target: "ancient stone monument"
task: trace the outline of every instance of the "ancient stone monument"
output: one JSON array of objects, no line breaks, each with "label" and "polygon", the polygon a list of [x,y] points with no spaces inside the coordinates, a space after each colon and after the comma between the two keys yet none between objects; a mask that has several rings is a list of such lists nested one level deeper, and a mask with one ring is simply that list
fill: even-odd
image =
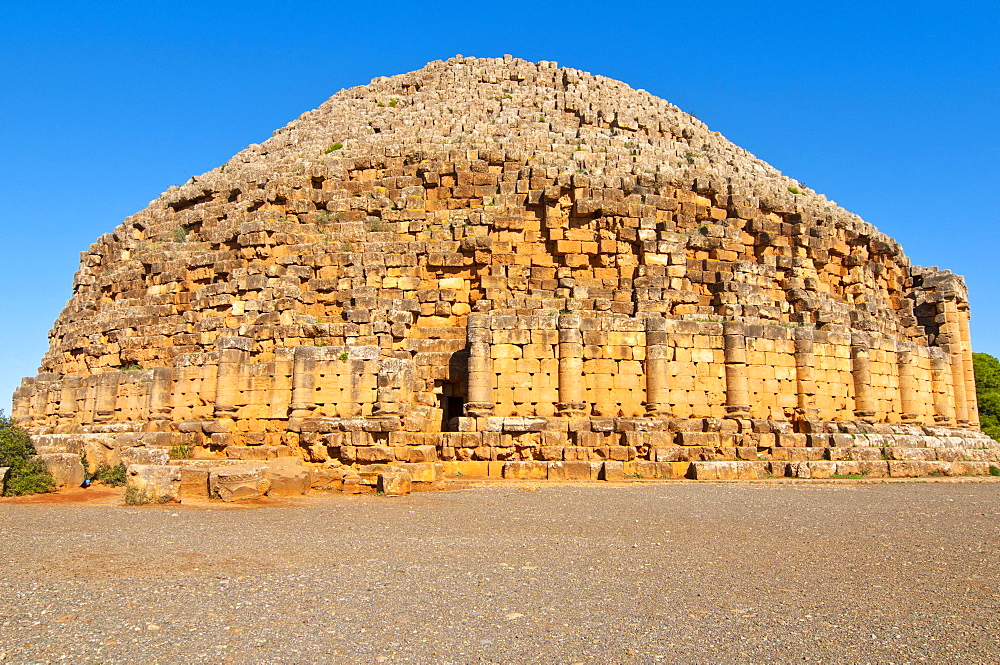
[{"label": "ancient stone monument", "polygon": [[[623,83],[549,63],[459,57],[343,91],[214,170],[168,191],[84,251],[68,305],[56,321],[40,372],[15,391],[15,414],[43,449],[116,459],[123,449],[190,447],[194,461],[136,464],[135,475],[171,465],[209,475],[238,461],[279,459],[310,471],[313,484],[396,482],[395,470],[427,483],[445,473],[523,478],[728,477],[986,473],[998,446],[979,431],[972,370],[967,293],[962,278],[945,271],[911,266],[898,244],[856,216],[759,160],[667,102]],[[174,468],[168,482],[185,483]],[[269,479],[252,477],[260,492]],[[202,492],[205,474],[192,481]]]}]

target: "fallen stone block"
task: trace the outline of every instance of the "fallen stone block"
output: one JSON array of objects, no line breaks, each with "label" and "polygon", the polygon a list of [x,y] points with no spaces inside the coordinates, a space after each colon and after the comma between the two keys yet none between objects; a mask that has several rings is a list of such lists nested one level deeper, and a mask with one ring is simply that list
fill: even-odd
[{"label": "fallen stone block", "polygon": [[211,469],[209,482],[211,495],[228,502],[244,499],[257,498],[266,494],[270,488],[270,482],[267,477],[265,466],[234,466],[232,467],[216,467]]},{"label": "fallen stone block", "polygon": [[179,501],[181,496],[181,467],[168,465],[142,464],[134,464],[127,467],[126,488],[140,492],[151,502],[163,503],[171,501]]},{"label": "fallen stone block", "polygon": [[412,480],[410,474],[406,471],[399,469],[390,472],[378,473],[377,490],[387,496],[404,496],[410,494]]},{"label": "fallen stone block", "polygon": [[345,470],[341,467],[312,467],[310,470],[310,487],[313,489],[342,489]]},{"label": "fallen stone block", "polygon": [[286,457],[277,459],[268,464],[266,476],[270,483],[270,488],[267,492],[268,496],[301,496],[306,494],[310,488],[311,475],[308,468],[297,458]]},{"label": "fallen stone block", "polygon": [[38,456],[46,466],[53,478],[57,488],[68,487],[80,487],[85,479],[85,472],[79,455],[72,453],[49,453]]},{"label": "fallen stone block", "polygon": [[180,496],[182,501],[191,500],[205,500],[210,497],[209,490],[209,478],[210,474],[209,469],[188,467],[181,467],[180,470],[181,477],[180,482]]}]

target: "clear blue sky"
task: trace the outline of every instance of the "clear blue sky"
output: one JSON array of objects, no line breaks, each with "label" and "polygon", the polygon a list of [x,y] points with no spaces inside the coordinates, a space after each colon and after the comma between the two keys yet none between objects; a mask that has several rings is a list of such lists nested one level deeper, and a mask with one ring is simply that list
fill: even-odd
[{"label": "clear blue sky", "polygon": [[1000,356],[1000,224],[998,53],[1000,49],[1000,2],[863,1],[799,2],[752,0],[741,2],[404,2],[80,2],[4,0],[0,8],[0,208],[5,249],[0,268],[0,408],[9,408],[9,397],[22,375],[33,375],[47,346],[47,332],[68,297],[81,250],[167,188],[218,165],[341,89],[458,54],[483,57],[508,53],[530,60],[547,60],[618,79],[671,101],[738,144],[858,214],[901,242],[915,264],[941,266],[965,275],[972,291],[974,349]]}]

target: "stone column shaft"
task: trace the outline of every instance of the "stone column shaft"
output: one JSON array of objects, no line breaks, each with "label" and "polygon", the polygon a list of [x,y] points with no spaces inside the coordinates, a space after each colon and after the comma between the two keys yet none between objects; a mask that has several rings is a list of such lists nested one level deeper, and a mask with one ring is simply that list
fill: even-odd
[{"label": "stone column shaft", "polygon": [[950,424],[954,418],[954,410],[953,399],[947,388],[952,385],[951,370],[946,354],[938,347],[930,348],[931,356],[931,375],[934,404],[934,422],[941,424]]},{"label": "stone column shaft", "polygon": [[672,349],[667,344],[666,320],[658,317],[650,317],[645,320],[646,336],[645,368],[646,390],[646,411],[649,416],[658,417],[667,417],[671,415],[670,405],[669,364],[672,357]]},{"label": "stone column shaft", "polygon": [[855,415],[858,419],[867,420],[874,418],[876,411],[876,404],[871,385],[870,356],[870,350],[867,336],[856,333],[852,337],[851,353],[852,365],[852,375],[855,392]]},{"label": "stone column shaft", "polygon": [[968,404],[967,411],[970,426],[978,428],[980,424],[978,410],[978,401],[976,392],[970,328],[970,312],[966,310],[959,310],[958,314],[963,356],[965,387]]},{"label": "stone column shaft", "polygon": [[818,410],[815,406],[816,385],[814,375],[814,329],[809,327],[795,328],[793,332],[795,348],[794,354],[796,370],[797,398],[797,409],[801,417],[805,420],[814,420],[818,418]]},{"label": "stone column shaft", "polygon": [[587,411],[587,405],[584,398],[585,391],[583,365],[583,342],[580,317],[575,315],[562,315],[558,319],[559,339],[558,349],[559,355],[559,365],[558,386],[559,402],[556,410],[562,415],[582,415]]},{"label": "stone column shaft", "polygon": [[749,418],[750,402],[746,358],[745,326],[740,322],[726,322],[723,327],[724,349],[726,384],[726,405],[727,417],[736,418]]},{"label": "stone column shaft", "polygon": [[111,420],[114,415],[116,408],[119,383],[121,378],[121,373],[117,371],[110,371],[100,375],[97,386],[96,404],[95,413],[95,420],[100,421],[106,421]]},{"label": "stone column shaft", "polygon": [[302,345],[295,348],[293,358],[292,391],[292,400],[289,406],[291,410],[290,418],[308,418],[316,408],[315,395],[317,371],[317,364],[320,352],[320,347]]},{"label": "stone column shaft", "polygon": [[467,417],[485,417],[493,413],[495,406],[495,399],[493,391],[494,377],[492,366],[491,336],[490,317],[480,314],[472,314],[468,317],[467,328],[467,339],[469,351],[468,366],[467,399],[464,409]]},{"label": "stone column shaft", "polygon": [[149,419],[154,420],[168,419],[171,413],[171,396],[173,385],[173,369],[166,367],[158,367],[153,370],[149,396]]},{"label": "stone column shaft", "polygon": [[234,418],[238,408],[240,367],[246,362],[246,358],[251,342],[248,338],[240,337],[227,337],[218,339],[219,360],[215,390],[215,403],[214,414],[216,418]]},{"label": "stone column shaft", "polygon": [[958,310],[955,301],[947,300],[943,302],[944,316],[944,321],[941,332],[946,341],[946,349],[951,359],[951,369],[956,423],[966,425],[969,421],[969,405],[966,376],[965,361],[965,355],[963,347],[961,327]]},{"label": "stone column shaft", "polygon": [[917,385],[915,377],[913,364],[915,359],[915,354],[912,344],[905,344],[898,349],[897,354],[901,416],[902,421],[913,421],[917,419],[920,406],[917,394]]}]

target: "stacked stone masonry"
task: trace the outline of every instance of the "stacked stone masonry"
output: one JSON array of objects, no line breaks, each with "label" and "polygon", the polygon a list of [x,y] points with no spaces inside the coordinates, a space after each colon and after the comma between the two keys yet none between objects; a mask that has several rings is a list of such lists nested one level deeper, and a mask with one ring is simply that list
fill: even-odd
[{"label": "stacked stone masonry", "polygon": [[366,469],[371,465],[442,464],[452,474],[564,478],[639,476],[711,478],[768,475],[985,473],[998,456],[998,445],[979,431],[972,370],[968,299],[963,279],[944,270],[911,266],[898,244],[856,216],[757,159],[665,101],[616,81],[543,62],[459,57],[341,92],[222,166],[168,191],[83,252],[72,298],[57,320],[38,376],[26,378],[14,396],[14,416],[53,452],[186,445],[206,460],[296,458],[320,468]]}]

